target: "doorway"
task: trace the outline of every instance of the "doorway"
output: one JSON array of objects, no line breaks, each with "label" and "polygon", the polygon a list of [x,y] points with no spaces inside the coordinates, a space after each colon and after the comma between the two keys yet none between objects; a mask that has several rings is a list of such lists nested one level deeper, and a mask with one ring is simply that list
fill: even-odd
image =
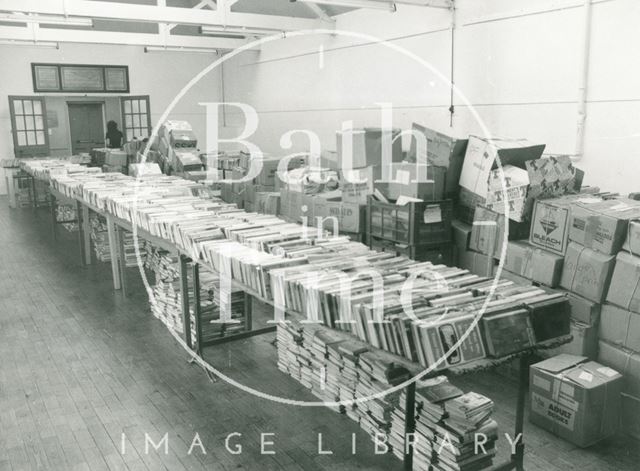
[{"label": "doorway", "polygon": [[69,123],[70,127],[71,149],[73,155],[77,155],[81,153],[88,153],[94,148],[104,147],[105,143],[105,131],[103,113],[103,103],[68,103]]}]

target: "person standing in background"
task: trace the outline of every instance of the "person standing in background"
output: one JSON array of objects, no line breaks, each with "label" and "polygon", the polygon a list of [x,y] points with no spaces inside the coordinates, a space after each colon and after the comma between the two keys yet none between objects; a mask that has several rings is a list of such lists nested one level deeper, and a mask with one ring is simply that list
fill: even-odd
[{"label": "person standing in background", "polygon": [[107,148],[121,148],[123,139],[123,133],[119,130],[116,122],[112,120],[107,122],[106,144]]}]

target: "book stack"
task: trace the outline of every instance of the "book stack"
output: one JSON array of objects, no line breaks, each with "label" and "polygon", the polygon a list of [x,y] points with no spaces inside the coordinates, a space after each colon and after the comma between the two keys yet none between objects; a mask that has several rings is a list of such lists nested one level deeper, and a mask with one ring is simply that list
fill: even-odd
[{"label": "book stack", "polygon": [[56,221],[60,223],[68,232],[78,232],[77,214],[76,206],[69,205],[56,205]]},{"label": "book stack", "polygon": [[173,281],[158,280],[152,289],[153,296],[150,299],[151,310],[154,316],[159,319],[170,329],[180,333],[184,332],[184,325],[181,312],[182,312],[180,288],[180,284],[179,280]]},{"label": "book stack", "polygon": [[100,262],[110,262],[111,260],[109,241],[107,227],[105,218],[95,213],[91,213],[90,218],[90,225],[91,229],[90,236],[96,257]]}]

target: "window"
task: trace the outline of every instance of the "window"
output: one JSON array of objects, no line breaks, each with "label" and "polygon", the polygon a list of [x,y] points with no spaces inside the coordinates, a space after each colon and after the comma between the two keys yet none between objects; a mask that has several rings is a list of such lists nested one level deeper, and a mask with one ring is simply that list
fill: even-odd
[{"label": "window", "polygon": [[123,127],[126,141],[129,142],[135,139],[140,140],[149,137],[151,132],[149,98],[148,96],[134,96],[121,99],[122,107],[122,114],[124,122]]},{"label": "window", "polygon": [[45,103],[43,98],[37,97],[30,97],[10,96],[9,99],[12,124],[12,129],[14,144],[14,149],[16,157],[42,156],[49,153]]}]

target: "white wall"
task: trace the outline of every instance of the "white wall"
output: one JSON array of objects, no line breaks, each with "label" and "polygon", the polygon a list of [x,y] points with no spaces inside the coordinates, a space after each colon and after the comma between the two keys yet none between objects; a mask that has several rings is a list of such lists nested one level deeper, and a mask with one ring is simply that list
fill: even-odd
[{"label": "white wall", "polygon": [[[281,154],[278,136],[291,129],[307,128],[319,134],[326,149],[335,149],[335,132],[343,120],[353,120],[356,126],[374,126],[379,122],[375,102],[393,102],[395,125],[407,129],[413,120],[458,136],[482,132],[479,123],[460,97],[455,97],[455,114],[450,127],[449,86],[434,73],[403,55],[377,44],[362,45],[363,40],[338,36],[318,35],[290,38],[264,45],[260,53],[247,53],[225,64],[225,100],[247,102],[259,110],[260,126],[252,140],[268,152]],[[486,2],[457,0],[455,39],[455,82],[494,136],[523,137],[547,144],[547,153],[575,153],[577,94],[583,14],[580,0],[494,0]],[[640,42],[640,2],[629,0],[594,0],[585,153],[578,165],[586,171],[586,183],[621,192],[638,191],[633,164],[640,159],[640,70],[635,49]],[[395,14],[371,10],[360,10],[337,16],[336,29],[361,32],[387,39],[429,62],[446,77],[450,76],[451,36],[447,11],[401,6]],[[228,120],[242,126],[242,116],[229,110]],[[305,149],[306,140],[298,139],[295,150]],[[542,12],[527,15],[533,8]]]},{"label": "white wall", "polygon": [[[217,58],[214,54],[162,52],[158,53],[144,53],[143,48],[139,46],[125,46],[70,44],[61,44],[59,50],[55,49],[0,45],[0,63],[4,65],[0,84],[0,158],[13,158],[13,151],[8,100],[7,95],[34,95],[31,74],[31,62],[129,65],[130,95],[150,95],[152,125],[154,125],[169,104],[184,85],[195,75]],[[220,80],[216,70],[202,79],[178,104],[168,119],[186,120],[191,123],[197,135],[205,137],[205,115],[203,107],[198,106],[198,102],[219,101],[220,93]],[[56,131],[63,135],[67,132],[64,104],[59,94],[42,94],[52,98],[59,109],[58,115],[62,128]],[[65,152],[63,136],[54,139],[52,153],[60,155]],[[108,100],[107,111],[114,109],[112,100]],[[76,96],[100,96],[100,94],[77,94]]]}]

